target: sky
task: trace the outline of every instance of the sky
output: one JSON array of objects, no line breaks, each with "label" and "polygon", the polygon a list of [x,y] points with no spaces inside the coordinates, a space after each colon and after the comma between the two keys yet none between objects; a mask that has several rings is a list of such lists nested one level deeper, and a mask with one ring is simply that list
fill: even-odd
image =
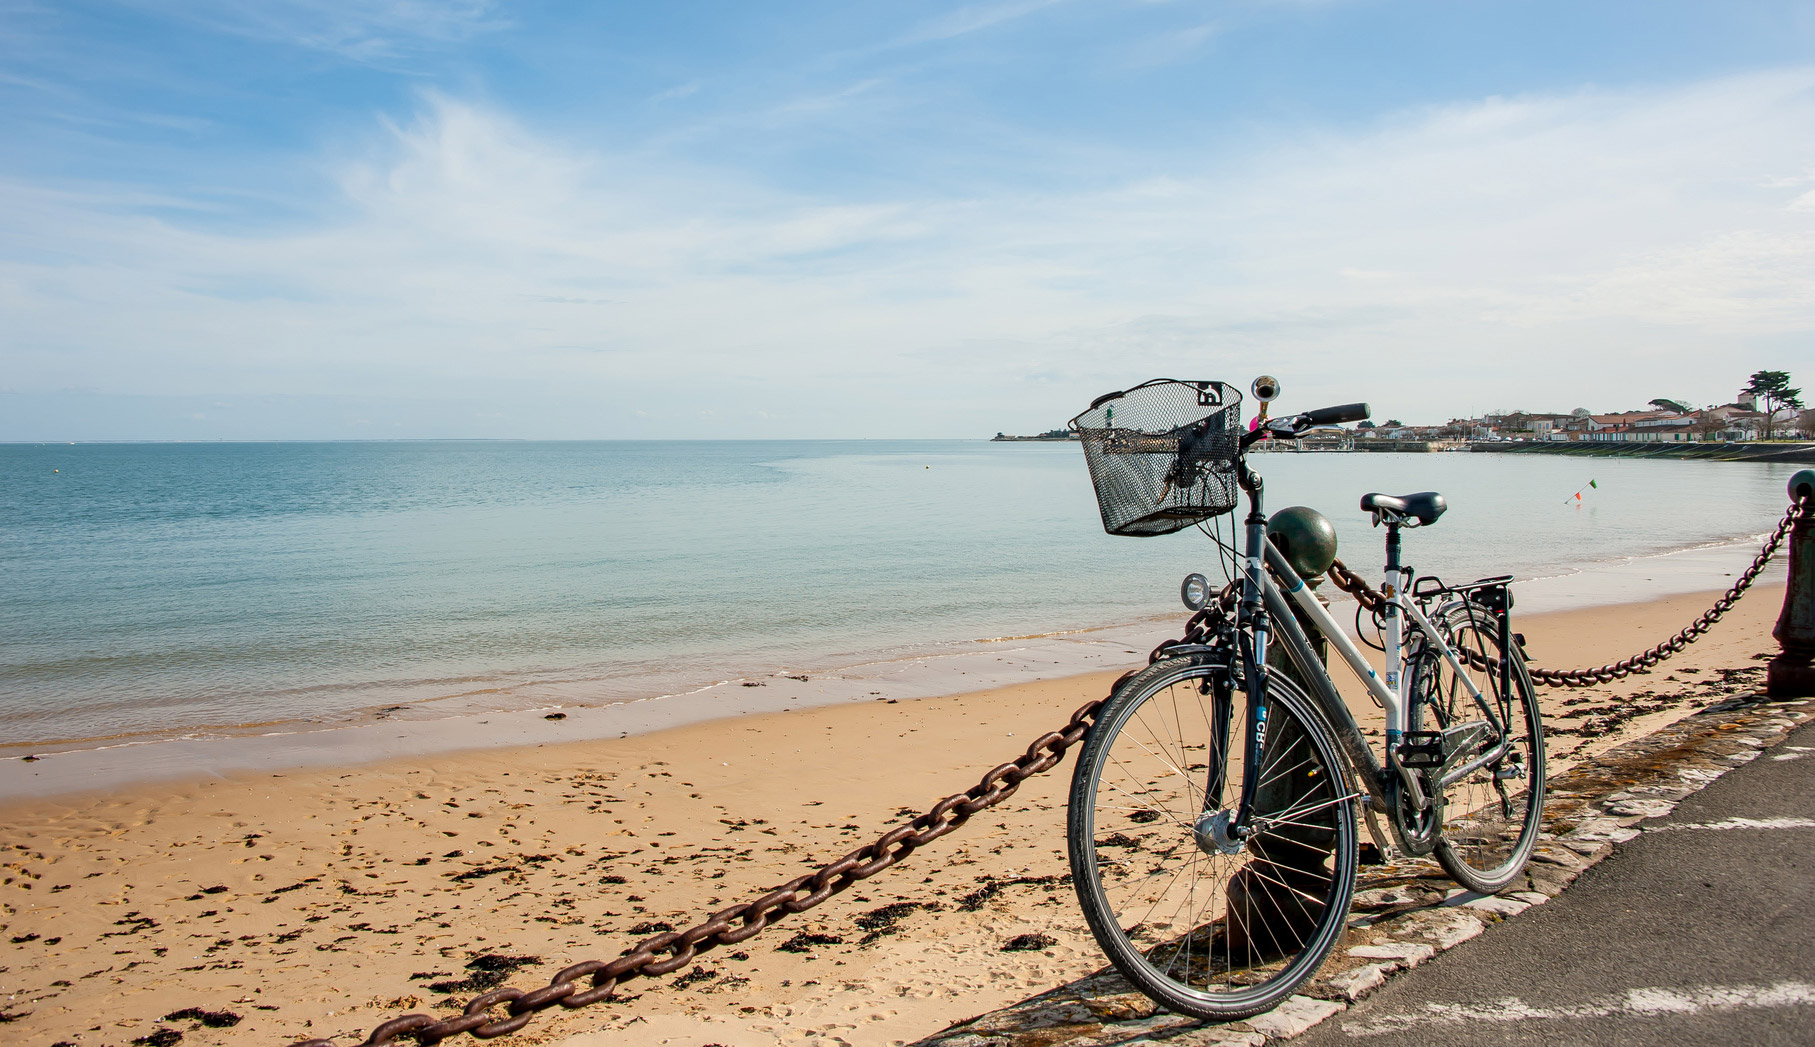
[{"label": "sky", "polygon": [[1100,393],[1156,377],[1283,380],[1282,411],[1366,399],[1379,417],[1429,423],[1491,410],[1629,410],[1654,397],[1726,403],[1755,369],[1784,369],[1815,387],[1815,3],[1303,0],[982,0],[978,2],[507,3],[502,0],[0,0],[0,441],[435,438],[970,438],[1059,427]]}]

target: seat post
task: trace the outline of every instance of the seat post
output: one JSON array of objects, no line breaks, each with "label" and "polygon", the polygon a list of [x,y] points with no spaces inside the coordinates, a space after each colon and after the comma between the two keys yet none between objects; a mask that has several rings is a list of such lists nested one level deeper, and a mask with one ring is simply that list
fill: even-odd
[{"label": "seat post", "polygon": [[[1380,611],[1383,622],[1383,645],[1385,652],[1384,685],[1399,700],[1387,707],[1386,739],[1389,750],[1396,751],[1402,732],[1407,726],[1404,702],[1402,646],[1403,624],[1397,604],[1389,603]],[[1403,579],[1400,566],[1401,544],[1399,518],[1389,513],[1386,520],[1387,534],[1386,540],[1387,560],[1385,576],[1382,583],[1382,594],[1391,599],[1398,596]]]}]

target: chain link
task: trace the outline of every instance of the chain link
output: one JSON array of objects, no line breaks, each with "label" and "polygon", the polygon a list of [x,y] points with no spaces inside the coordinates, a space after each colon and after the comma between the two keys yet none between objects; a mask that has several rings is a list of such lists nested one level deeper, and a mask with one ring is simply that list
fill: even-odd
[{"label": "chain link", "polygon": [[[539,1012],[555,1005],[572,1010],[608,999],[627,981],[673,973],[715,947],[743,942],[788,915],[805,912],[855,884],[889,868],[921,847],[964,825],[972,816],[1009,798],[1024,780],[1053,768],[1083,738],[1105,699],[1098,699],[1077,709],[1063,728],[1035,739],[1020,757],[991,769],[970,790],[945,797],[912,821],[895,826],[865,846],[750,901],[717,912],[696,927],[650,936],[613,961],[586,960],[557,973],[546,987],[532,991],[501,987],[471,999],[461,1015],[440,1020],[425,1014],[409,1014],[377,1025],[360,1047],[377,1047],[407,1036],[426,1046],[465,1033],[485,1040],[520,1030]],[[293,1047],[335,1047],[328,1038],[297,1042]]]},{"label": "chain link", "polygon": [[[471,999],[460,1015],[439,1020],[427,1014],[408,1014],[377,1025],[359,1047],[380,1047],[408,1036],[424,1046],[466,1033],[485,1040],[521,1030],[541,1011],[555,1005],[574,1010],[611,998],[620,986],[639,977],[659,977],[683,968],[703,952],[748,940],[786,916],[807,911],[857,883],[886,870],[918,849],[964,825],[970,818],[1012,796],[1024,780],[1055,767],[1088,730],[1106,699],[1097,699],[1077,709],[1063,728],[1035,739],[1020,757],[991,769],[970,790],[945,797],[911,821],[895,826],[867,845],[752,900],[718,912],[693,928],[651,936],[612,961],[584,960],[557,973],[546,987],[530,991],[504,986]],[[1573,687],[1604,683],[1657,664],[1695,641],[1723,616],[1756,579],[1804,510],[1794,504],[1746,571],[1712,607],[1674,637],[1638,655],[1594,669],[1568,670],[1531,669],[1531,675],[1541,683]],[[1148,661],[1159,661],[1175,645],[1207,643],[1239,599],[1239,588],[1233,582],[1188,620],[1182,638],[1156,646]],[[1385,608],[1385,598],[1337,559],[1327,572],[1333,583],[1371,612]],[[332,1040],[319,1038],[297,1042],[291,1047],[336,1047]],[[1130,671],[1115,682],[1111,695],[1134,673]]]},{"label": "chain link", "polygon": [[[1762,572],[1801,515],[1809,510],[1803,502],[1791,505],[1780,523],[1766,541],[1752,563],[1711,607],[1672,637],[1638,654],[1598,667],[1568,670],[1529,667],[1530,676],[1540,684],[1567,687],[1584,687],[1607,683],[1650,668],[1680,652],[1704,635],[1742,596]],[[1336,586],[1356,599],[1364,610],[1377,614],[1387,605],[1386,598],[1337,559],[1327,574]],[[1468,650],[1468,661],[1481,669],[1486,655]]]}]

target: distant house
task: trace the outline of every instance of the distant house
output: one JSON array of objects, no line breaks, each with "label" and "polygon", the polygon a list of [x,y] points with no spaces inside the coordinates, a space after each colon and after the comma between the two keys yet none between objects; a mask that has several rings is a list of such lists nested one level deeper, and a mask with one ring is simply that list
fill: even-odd
[{"label": "distant house", "polygon": [[1758,440],[1765,426],[1765,414],[1752,408],[1753,398],[1748,394],[1744,394],[1733,404],[1709,407],[1698,413],[1699,417],[1710,423],[1718,423],[1720,427],[1715,429],[1710,428],[1713,434],[1709,439],[1732,441]]},{"label": "distant house", "polygon": [[1763,415],[1737,403],[1688,413],[1660,410],[1593,415],[1583,421],[1581,438],[1590,440],[1651,442],[1738,441],[1757,439],[1763,425]]},{"label": "distant house", "polygon": [[1572,419],[1570,415],[1516,411],[1504,414],[1491,414],[1484,416],[1481,422],[1484,427],[1500,436],[1518,439],[1551,440],[1555,433],[1561,432]]},{"label": "distant house", "polygon": [[1576,420],[1575,428],[1581,439],[1596,441],[1623,441],[1655,439],[1643,434],[1657,427],[1672,425],[1686,417],[1669,411],[1649,410],[1606,414],[1594,414]]},{"label": "distant house", "polygon": [[1526,426],[1535,438],[1541,440],[1552,440],[1555,433],[1555,438],[1560,438],[1566,427],[1573,419],[1571,415],[1548,414],[1534,414],[1526,416]]},{"label": "distant house", "polygon": [[1693,442],[1696,438],[1694,420],[1686,416],[1656,419],[1635,425],[1631,431],[1629,439],[1648,442]]},{"label": "distant house", "polygon": [[[1467,439],[1482,441],[1548,441],[1643,442],[1746,441],[1760,439],[1766,415],[1749,407],[1744,396],[1739,402],[1688,412],[1667,408],[1597,414],[1586,413],[1556,414],[1517,411],[1485,414],[1478,418],[1454,418],[1440,426],[1381,426],[1356,432],[1361,438],[1431,441]],[[1805,411],[1799,416],[1787,416],[1777,425],[1780,435],[1788,427],[1801,433],[1815,433],[1815,411]]]},{"label": "distant house", "polygon": [[1695,438],[1695,421],[1691,416],[1677,412],[1661,411],[1653,416],[1634,420],[1629,431],[1629,439],[1648,442],[1692,442]]}]

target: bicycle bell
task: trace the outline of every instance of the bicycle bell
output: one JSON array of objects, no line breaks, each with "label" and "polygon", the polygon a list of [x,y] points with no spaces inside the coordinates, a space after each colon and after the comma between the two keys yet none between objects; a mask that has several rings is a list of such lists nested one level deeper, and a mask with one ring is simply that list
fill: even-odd
[{"label": "bicycle bell", "polygon": [[1280,394],[1280,383],[1278,379],[1269,375],[1262,375],[1254,380],[1251,389],[1255,398],[1262,403],[1267,403],[1276,399]]}]

